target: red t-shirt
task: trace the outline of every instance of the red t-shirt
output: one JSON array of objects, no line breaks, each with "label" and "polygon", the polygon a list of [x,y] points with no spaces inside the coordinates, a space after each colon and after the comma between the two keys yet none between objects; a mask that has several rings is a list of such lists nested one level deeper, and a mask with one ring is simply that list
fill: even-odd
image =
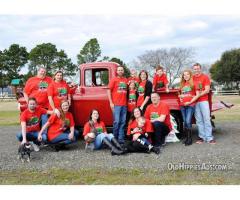
[{"label": "red t-shirt", "polygon": [[168,80],[166,74],[163,74],[160,76],[156,74],[155,73],[153,80],[153,87],[155,91],[158,90],[166,90],[166,84],[168,84]]},{"label": "red t-shirt", "polygon": [[141,82],[140,83],[138,89],[137,93],[138,92],[137,106],[141,106],[144,101],[145,88],[146,84],[146,80]]},{"label": "red t-shirt", "polygon": [[48,86],[52,83],[52,78],[48,77],[46,77],[43,79],[39,78],[35,76],[36,77],[32,77],[27,81],[25,86],[24,91],[29,97],[33,97],[36,98],[38,105],[39,105],[43,108],[47,108],[49,107],[49,103],[48,99],[47,90]]},{"label": "red t-shirt", "polygon": [[[180,91],[181,91],[181,95],[183,95],[182,99],[181,97],[180,100],[180,106],[184,106],[184,103],[189,102],[192,100],[192,99],[196,94],[195,86],[194,85],[192,89],[188,81],[186,81]],[[194,106],[195,104],[195,103],[194,101],[191,105],[190,103],[190,106]]]},{"label": "red t-shirt", "polygon": [[69,112],[68,111],[65,115],[65,119],[64,121],[55,114],[52,114],[48,120],[48,121],[50,124],[48,131],[48,140],[50,141],[54,139],[59,135],[65,131],[67,129],[71,127],[75,126],[74,120],[72,114]]},{"label": "red t-shirt", "polygon": [[[141,134],[145,134],[147,132],[153,132],[153,128],[151,123],[147,118],[145,124],[142,128],[139,128],[139,132],[134,133],[136,134],[140,133]],[[138,124],[136,119],[132,121],[128,126],[127,135],[131,135],[131,130],[132,130],[138,127]]]},{"label": "red t-shirt", "polygon": [[[193,78],[194,83],[196,90],[201,92],[201,91],[205,90],[205,86],[210,86],[211,82],[210,84],[210,80],[208,76],[204,74],[202,74],[199,76],[194,75]],[[201,98],[198,98],[197,102],[208,101],[208,94],[204,94],[206,95],[199,97]]]},{"label": "red t-shirt", "polygon": [[128,112],[132,112],[133,110],[136,106],[137,97],[136,94],[136,90],[129,90],[128,99]]},{"label": "red t-shirt", "polygon": [[128,80],[128,86],[132,80],[133,81],[134,81],[137,88],[139,85],[140,79],[137,77],[129,77]]},{"label": "red t-shirt", "polygon": [[158,106],[155,107],[153,104],[151,104],[147,107],[144,117],[145,115],[145,118],[150,120],[155,119],[159,117],[161,116],[159,115],[166,115],[166,117],[164,123],[168,126],[171,131],[172,127],[170,120],[170,110],[168,104],[164,103],[165,102],[160,102]]},{"label": "red t-shirt", "polygon": [[[103,133],[107,132],[104,122],[100,121],[99,124],[97,121],[94,125],[94,126],[98,133]],[[89,133],[91,132],[91,127],[89,123],[90,122],[86,122],[84,126],[83,135],[84,136],[85,136]]]},{"label": "red t-shirt", "polygon": [[109,84],[109,89],[111,90],[112,94],[112,100],[114,105],[117,106],[127,106],[127,79],[123,77],[116,77],[112,79]]},{"label": "red t-shirt", "polygon": [[[57,82],[53,81],[52,84],[49,85],[47,92],[48,92],[48,96],[52,96],[55,107],[55,108],[59,108],[61,104],[61,101],[69,99],[68,98],[68,94],[70,94],[70,90],[68,85],[65,81]],[[53,108],[48,108],[51,109]]]},{"label": "red t-shirt", "polygon": [[24,110],[20,117],[20,121],[22,122],[26,122],[26,132],[40,131],[40,125],[41,115],[46,114],[47,112],[47,110],[42,108],[40,106],[36,107],[36,108],[35,112],[32,112],[28,109]]}]

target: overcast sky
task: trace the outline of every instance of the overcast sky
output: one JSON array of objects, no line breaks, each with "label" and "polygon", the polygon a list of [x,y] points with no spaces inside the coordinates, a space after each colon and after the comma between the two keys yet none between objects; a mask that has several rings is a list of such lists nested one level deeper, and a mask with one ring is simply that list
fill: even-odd
[{"label": "overcast sky", "polygon": [[201,63],[211,63],[219,59],[222,53],[226,50],[240,47],[240,15],[230,16],[199,15],[197,16],[179,16],[169,17],[171,16],[149,15],[54,15],[50,16],[44,15],[0,15],[0,50],[7,48],[12,44],[16,43],[26,47],[29,51],[38,44],[50,42],[56,45],[58,50],[64,49],[68,55],[72,58],[73,62],[77,62],[76,56],[85,43],[90,39],[96,37],[100,44],[102,51],[102,56],[118,57],[126,63],[129,63],[147,50],[152,50],[160,48],[183,47],[193,47],[196,51],[196,60]]}]

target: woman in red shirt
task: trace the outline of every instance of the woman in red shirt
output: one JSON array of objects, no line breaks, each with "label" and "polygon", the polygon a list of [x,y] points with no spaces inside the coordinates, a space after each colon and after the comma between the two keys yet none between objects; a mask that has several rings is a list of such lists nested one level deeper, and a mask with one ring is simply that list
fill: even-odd
[{"label": "woman in red shirt", "polygon": [[128,122],[130,118],[130,116],[134,108],[137,107],[137,86],[135,82],[135,80],[134,82],[133,80],[129,82],[129,85],[127,95],[127,119],[126,121]]},{"label": "woman in red shirt", "polygon": [[194,112],[195,102],[198,98],[199,97],[199,93],[195,88],[193,81],[193,76],[191,70],[184,70],[181,77],[180,86],[180,92],[179,96],[180,104],[181,111],[184,123],[184,131],[187,137],[185,141],[184,142],[185,145],[191,145],[192,143],[192,117]]},{"label": "woman in red shirt", "polygon": [[140,83],[139,82],[138,93],[137,105],[143,112],[144,113],[146,109],[146,108],[151,102],[150,96],[152,91],[152,85],[151,81],[148,80],[148,75],[147,71],[143,70],[142,70],[139,75]]},{"label": "woman in red shirt", "polygon": [[114,137],[112,133],[108,134],[106,130],[105,123],[100,120],[100,116],[98,111],[94,109],[95,110],[92,110],[90,114],[89,121],[85,123],[83,133],[84,138],[86,142],[86,146],[85,148],[86,150],[89,146],[93,146],[92,150],[93,149],[97,150],[102,148],[104,144],[111,149],[111,154],[114,155],[120,155],[124,153],[122,148],[115,137]]},{"label": "woman in red shirt", "polygon": [[69,108],[69,103],[67,100],[63,100],[59,108],[60,114],[59,118],[56,114],[52,114],[45,125],[44,125],[39,133],[38,138],[39,141],[43,140],[42,139],[42,134],[44,130],[48,127],[48,140],[50,144],[54,144],[56,151],[57,151],[66,147],[65,146],[74,142],[76,142],[79,134],[77,130],[76,131],[74,127],[75,125],[72,114],[68,112]]},{"label": "woman in red shirt", "polygon": [[142,111],[138,107],[133,109],[132,115],[128,125],[127,135],[129,140],[126,143],[126,147],[128,152],[142,152],[147,153],[154,152],[159,155],[160,151],[151,144],[148,138],[152,134],[153,130],[153,128],[151,122],[142,115]]},{"label": "woman in red shirt", "polygon": [[50,85],[47,90],[48,94],[49,103],[50,105],[50,109],[53,110],[60,107],[61,101],[66,100],[68,100],[70,106],[71,104],[71,98],[70,89],[67,83],[63,79],[63,72],[61,71],[57,71],[54,75],[54,80]]}]

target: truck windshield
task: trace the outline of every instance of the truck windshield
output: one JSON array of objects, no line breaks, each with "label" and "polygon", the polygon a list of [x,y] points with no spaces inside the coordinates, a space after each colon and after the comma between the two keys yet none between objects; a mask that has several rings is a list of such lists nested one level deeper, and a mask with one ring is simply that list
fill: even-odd
[{"label": "truck windshield", "polygon": [[98,86],[107,86],[109,82],[109,73],[108,69],[104,68],[98,68],[96,69],[86,69],[85,72],[84,76],[85,78],[85,86],[89,87]]}]

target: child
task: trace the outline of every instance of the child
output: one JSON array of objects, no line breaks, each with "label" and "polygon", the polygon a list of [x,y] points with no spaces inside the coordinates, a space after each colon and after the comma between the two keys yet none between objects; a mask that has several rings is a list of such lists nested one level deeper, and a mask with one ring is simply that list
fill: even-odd
[{"label": "child", "polygon": [[137,87],[135,81],[131,80],[133,81],[130,81],[128,89],[128,99],[127,112],[128,110],[127,117],[127,122],[129,119],[130,115],[135,107],[138,105],[136,105],[137,101]]},{"label": "child", "polygon": [[166,74],[164,73],[164,69],[160,65],[156,67],[156,72],[153,79],[153,91],[164,91],[169,92],[168,84],[169,84]]},{"label": "child", "polygon": [[145,129],[146,123],[146,119],[143,117],[139,117],[137,121],[137,127],[133,128],[130,129],[130,132],[128,132],[128,135],[132,137],[132,140],[133,142],[136,141],[145,147],[145,151],[148,153],[152,151],[156,153],[157,154],[159,154],[158,148],[157,150],[148,140],[148,133],[146,133]]},{"label": "child", "polygon": [[138,88],[139,84],[140,81],[138,77],[137,72],[135,69],[131,69],[130,72],[131,75],[128,79],[128,85],[130,85],[130,82],[134,81],[136,85],[136,88]]}]

